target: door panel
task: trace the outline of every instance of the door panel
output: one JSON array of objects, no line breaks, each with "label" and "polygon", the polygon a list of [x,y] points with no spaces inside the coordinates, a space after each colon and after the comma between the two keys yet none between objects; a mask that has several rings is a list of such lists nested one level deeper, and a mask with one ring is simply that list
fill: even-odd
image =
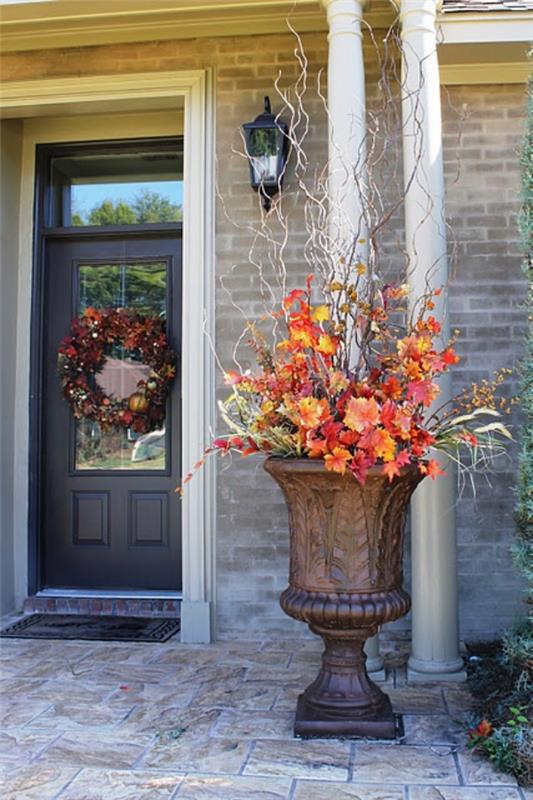
[{"label": "door panel", "polygon": [[[173,382],[164,428],[141,437],[128,430],[101,431],[98,425],[86,420],[76,421],[61,394],[56,369],[58,345],[68,333],[71,319],[88,307],[128,307],[144,314],[166,314],[170,344],[180,353],[181,271],[181,239],[177,232],[161,233],[79,235],[45,240],[45,274],[43,370],[44,374],[42,523],[43,583],[45,587],[60,588],[180,590],[181,584],[180,502],[174,491],[180,472],[180,373]],[[147,368],[131,354],[114,348],[97,379],[107,392],[128,397]]]}]

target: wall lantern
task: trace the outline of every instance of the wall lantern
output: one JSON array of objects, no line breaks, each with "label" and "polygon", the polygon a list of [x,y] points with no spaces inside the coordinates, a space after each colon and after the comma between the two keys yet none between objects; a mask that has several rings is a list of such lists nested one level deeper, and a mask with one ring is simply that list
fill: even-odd
[{"label": "wall lantern", "polygon": [[253,121],[242,125],[245,138],[246,151],[250,165],[250,178],[251,186],[262,195],[263,205],[266,211],[270,210],[272,197],[280,191],[288,156],[289,148],[288,128],[286,124],[274,116],[271,111],[270,99],[267,95],[264,99],[264,111]]}]

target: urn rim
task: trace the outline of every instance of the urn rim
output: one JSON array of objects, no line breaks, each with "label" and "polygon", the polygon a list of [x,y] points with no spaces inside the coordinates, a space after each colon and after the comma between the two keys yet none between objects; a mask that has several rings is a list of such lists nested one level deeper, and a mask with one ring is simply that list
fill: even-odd
[{"label": "urn rim", "polygon": [[[339,479],[346,479],[355,480],[351,474],[346,473],[342,475],[336,472],[326,469],[324,459],[320,458],[299,457],[291,456],[269,456],[264,462],[263,467],[268,473],[292,472],[318,474],[324,474]],[[400,468],[400,475],[394,478],[395,481],[400,477],[417,474],[422,479],[424,476],[418,471],[418,463],[426,463],[422,460],[414,464],[409,464]],[[387,479],[383,472],[383,464],[376,464],[368,469],[368,477],[379,477]]]}]

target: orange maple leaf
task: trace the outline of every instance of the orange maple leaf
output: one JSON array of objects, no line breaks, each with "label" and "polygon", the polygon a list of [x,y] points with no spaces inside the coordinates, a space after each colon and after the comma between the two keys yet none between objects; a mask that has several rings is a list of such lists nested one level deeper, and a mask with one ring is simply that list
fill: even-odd
[{"label": "orange maple leaf", "polygon": [[396,444],[389,432],[381,428],[377,428],[372,435],[371,443],[377,457],[383,459],[383,461],[388,462],[393,460],[396,450]]},{"label": "orange maple leaf", "polygon": [[301,424],[306,428],[316,428],[329,414],[328,402],[324,399],[319,400],[312,397],[307,397],[298,401],[298,411]]},{"label": "orange maple leaf", "polygon": [[438,463],[435,459],[429,459],[427,464],[423,463],[423,462],[419,464],[419,471],[423,474],[428,476],[434,481],[438,476],[447,474],[441,469]]},{"label": "orange maple leaf", "polygon": [[480,736],[485,737],[489,736],[493,732],[493,727],[491,723],[487,719],[483,719],[477,726],[476,730]]},{"label": "orange maple leaf", "polygon": [[322,457],[326,453],[328,449],[327,442],[325,439],[316,438],[316,439],[308,435],[307,438],[306,443],[308,450],[308,454],[310,458],[315,458]]},{"label": "orange maple leaf", "polygon": [[384,464],[382,472],[387,476],[389,483],[393,481],[394,477],[400,475],[400,470],[399,466],[395,460],[389,462]]},{"label": "orange maple leaf", "polygon": [[326,469],[342,474],[346,473],[347,462],[352,459],[352,454],[344,448],[337,447],[333,449],[333,454],[326,455],[324,460]]},{"label": "orange maple leaf", "polygon": [[351,397],[347,402],[344,420],[345,425],[352,430],[362,432],[368,427],[377,425],[379,421],[379,407],[374,398],[355,398]]}]

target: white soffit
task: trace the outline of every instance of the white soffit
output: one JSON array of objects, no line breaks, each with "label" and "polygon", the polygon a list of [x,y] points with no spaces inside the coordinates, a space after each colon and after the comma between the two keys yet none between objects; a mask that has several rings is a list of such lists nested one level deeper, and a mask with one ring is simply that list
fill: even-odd
[{"label": "white soffit", "polygon": [[518,42],[533,42],[533,12],[528,11],[516,12],[484,12],[476,13],[451,13],[441,14],[439,18],[439,30],[442,41],[447,44],[470,44]]},{"label": "white soffit", "polygon": [[[31,0],[27,2],[0,0],[0,50],[7,52],[66,47],[77,47],[104,44],[220,36],[234,36],[286,32],[288,18],[297,31],[327,31],[326,18],[318,0]],[[524,42],[533,41],[533,12],[482,11],[478,13],[450,12],[439,15],[439,35],[445,44]],[[365,11],[365,20],[375,28],[389,27],[397,14],[390,0],[370,0]]]}]

